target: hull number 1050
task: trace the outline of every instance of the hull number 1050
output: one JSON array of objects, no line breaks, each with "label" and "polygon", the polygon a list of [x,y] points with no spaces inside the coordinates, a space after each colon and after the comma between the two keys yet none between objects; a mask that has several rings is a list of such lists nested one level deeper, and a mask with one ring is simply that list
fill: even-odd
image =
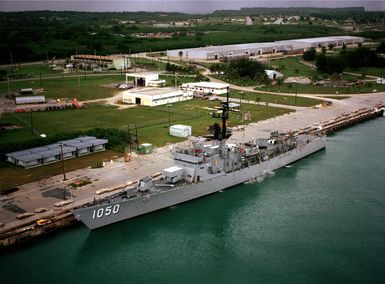
[{"label": "hull number 1050", "polygon": [[98,218],[100,218],[104,216],[108,216],[112,214],[116,214],[119,212],[120,208],[120,204],[117,204],[113,206],[108,206],[104,208],[100,208],[96,210],[96,208],[93,212],[93,219]]}]

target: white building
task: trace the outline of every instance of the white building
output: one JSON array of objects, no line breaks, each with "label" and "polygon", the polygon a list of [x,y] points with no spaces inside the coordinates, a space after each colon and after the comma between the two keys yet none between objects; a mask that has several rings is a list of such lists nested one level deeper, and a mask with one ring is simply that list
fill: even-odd
[{"label": "white building", "polygon": [[299,50],[303,51],[312,47],[325,46],[332,44],[335,46],[342,46],[343,44],[350,45],[364,42],[364,38],[351,36],[331,36],[329,37],[307,38],[272,42],[239,44],[216,46],[211,46],[195,48],[168,50],[166,55],[173,58],[175,58],[203,60],[220,60],[226,57],[239,56],[245,55],[248,56],[253,56],[267,54],[272,54],[280,52],[291,52],[294,50]]},{"label": "white building", "polygon": [[268,76],[270,80],[275,80],[283,78],[284,76],[283,74],[277,71],[273,70],[265,70],[266,75]]},{"label": "white building", "polygon": [[138,72],[136,73],[127,73],[126,76],[126,84],[128,84],[128,82],[129,78],[133,78],[134,84],[136,86],[146,86],[144,87],[156,86],[162,81],[162,83],[165,83],[165,80],[160,80],[159,79],[159,73],[151,72]]},{"label": "white building", "polygon": [[153,107],[151,106],[156,106],[183,101],[189,100],[193,98],[192,94],[188,94],[187,92],[183,92],[182,90],[173,88],[146,88],[148,89],[143,89],[135,91],[125,91],[123,94],[123,103],[133,104],[140,105],[148,106]]},{"label": "white building", "polygon": [[192,94],[216,94],[214,95],[226,94],[229,87],[229,84],[222,83],[210,82],[203,81],[201,82],[186,83],[182,84],[181,89],[188,92]]}]

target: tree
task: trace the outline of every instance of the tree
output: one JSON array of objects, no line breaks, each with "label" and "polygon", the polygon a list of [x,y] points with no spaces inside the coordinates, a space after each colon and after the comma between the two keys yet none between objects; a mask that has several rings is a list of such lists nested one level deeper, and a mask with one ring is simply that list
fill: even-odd
[{"label": "tree", "polygon": [[323,45],[321,50],[324,55],[326,52],[326,47],[324,46]]},{"label": "tree", "polygon": [[385,41],[381,42],[379,46],[376,48],[376,52],[379,53],[385,54],[385,42],[383,42]]},{"label": "tree", "polygon": [[277,84],[279,87],[279,93],[281,90],[281,86],[283,85],[284,81],[282,78],[278,78],[280,79],[277,79]]},{"label": "tree", "polygon": [[337,73],[342,73],[345,67],[346,67],[346,63],[343,59],[343,58],[337,56],[329,57],[328,57],[323,54],[318,56],[317,55],[316,63],[317,71],[330,74]]},{"label": "tree", "polygon": [[181,61],[183,56],[183,51],[179,51],[178,54],[180,58]]},{"label": "tree", "polygon": [[329,50],[333,50],[334,46],[334,44],[329,44],[328,46]]},{"label": "tree", "polygon": [[303,56],[303,60],[306,61],[311,61],[316,59],[316,52],[315,48],[310,48],[310,49],[304,52]]}]

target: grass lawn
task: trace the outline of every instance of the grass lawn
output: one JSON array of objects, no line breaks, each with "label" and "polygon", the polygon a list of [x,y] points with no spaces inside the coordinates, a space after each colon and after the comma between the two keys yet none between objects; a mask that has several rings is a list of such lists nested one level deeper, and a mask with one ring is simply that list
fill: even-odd
[{"label": "grass lawn", "polygon": [[[281,104],[286,105],[295,105],[295,97],[293,96],[274,95],[270,94],[264,94],[248,92],[241,93],[237,91],[231,89],[230,93],[230,97],[235,98],[240,98],[242,94],[244,100],[245,99],[253,102],[257,102],[258,98],[260,99],[260,102],[264,102]],[[301,97],[297,96],[297,106],[313,106],[318,104],[322,101],[320,100],[314,99]]]},{"label": "grass lawn", "polygon": [[167,65],[163,62],[158,61],[141,57],[130,57],[131,65],[132,68],[138,67],[142,67],[151,70],[165,70],[166,66]]},{"label": "grass lawn", "polygon": [[[297,90],[298,94],[343,94],[345,95],[363,93],[369,93],[374,91],[372,90],[378,90],[376,92],[385,91],[385,85],[373,84],[357,87],[358,86],[344,87],[322,86],[315,86],[311,84],[307,85],[301,84],[297,84]],[[295,84],[285,84],[281,86],[274,85],[276,86],[269,86],[258,88],[256,90],[276,92],[291,93],[295,94],[296,89]]]},{"label": "grass lawn", "polygon": [[380,77],[385,77],[385,71],[383,68],[373,67],[360,67],[362,68],[354,69],[349,69],[345,71],[349,72],[362,74],[375,76]]},{"label": "grass lawn", "polygon": [[5,67],[0,68],[2,70],[4,70],[11,74],[13,73],[13,74],[17,75],[22,74],[29,75],[34,77],[38,77],[42,74],[42,77],[53,76],[61,76],[62,71],[55,71],[50,68],[49,68],[48,64],[32,64],[28,65],[16,65],[13,67]]},{"label": "grass lawn", "polygon": [[[279,70],[281,65],[281,73],[288,77],[301,76],[305,77],[309,76],[312,72],[314,72],[311,68],[299,62],[300,58],[301,57],[291,57],[289,58],[280,59],[272,60],[270,62],[270,68],[272,69]],[[295,71],[298,70],[298,73]]]},{"label": "grass lawn", "polygon": [[[117,93],[120,89],[101,86],[116,83],[120,83],[125,82],[125,76],[120,74],[115,75],[108,75],[86,76],[88,77],[80,76],[79,79],[80,88],[78,85],[78,78],[74,77],[70,78],[66,77],[62,79],[47,79],[43,80],[35,79],[11,82],[10,87],[12,93],[18,91],[22,88],[29,88],[38,89],[42,88],[46,91],[41,94],[48,98],[56,99],[59,98],[76,98],[79,100],[86,100],[104,98],[112,96]],[[2,82],[0,85],[0,95],[8,92],[7,82]]]},{"label": "grass lawn", "polygon": [[210,74],[211,77],[233,84],[239,86],[253,86],[257,85],[256,81],[251,79],[247,77],[240,79],[238,79],[230,78],[225,75]]},{"label": "grass lawn", "polygon": [[[197,82],[197,78],[193,76],[186,76],[178,75],[176,79],[177,81],[177,86],[179,86],[185,83],[196,82]],[[164,75],[160,75],[159,78],[162,79],[166,80],[166,87],[174,87],[175,85],[175,76],[173,75],[168,76]]]}]

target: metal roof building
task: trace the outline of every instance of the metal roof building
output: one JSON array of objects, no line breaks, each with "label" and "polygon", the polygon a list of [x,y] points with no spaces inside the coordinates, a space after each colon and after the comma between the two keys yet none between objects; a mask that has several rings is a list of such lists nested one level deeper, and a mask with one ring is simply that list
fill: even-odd
[{"label": "metal roof building", "polygon": [[209,60],[222,59],[226,57],[239,55],[237,56],[245,55],[252,56],[273,53],[291,51],[297,49],[302,49],[302,50],[313,47],[321,46],[325,46],[332,44],[336,46],[355,44],[364,42],[364,38],[351,36],[331,36],[329,37],[307,38],[272,42],[258,43],[236,44],[232,45],[212,46],[205,47],[170,50],[167,51],[167,56],[172,57],[186,59],[196,59]]},{"label": "metal roof building", "polygon": [[123,103],[142,105],[149,106],[155,106],[178,102],[192,99],[193,97],[192,95],[185,92],[179,89],[173,88],[148,88],[135,91],[127,91],[123,93]]},{"label": "metal roof building", "polygon": [[186,83],[182,84],[181,89],[186,91],[188,92],[206,94],[215,94],[217,95],[222,94],[226,94],[229,87],[229,84],[213,82],[209,82],[204,81],[200,82]]},{"label": "metal roof building", "polygon": [[362,37],[348,36],[332,36],[328,37],[324,37],[310,38],[290,40],[281,41],[277,41],[277,43],[292,45],[293,49],[305,49],[314,47],[315,48],[321,46],[325,46],[326,48],[329,44],[333,44],[335,46],[341,46],[344,44],[349,45],[356,44],[364,42],[364,38]]},{"label": "metal roof building", "polygon": [[28,104],[45,103],[46,101],[45,96],[25,96],[21,97],[16,97],[15,100],[16,104]]},{"label": "metal roof building", "polygon": [[61,141],[57,143],[48,145],[10,153],[6,153],[6,160],[11,163],[27,168],[44,165],[51,163],[56,162],[61,160],[61,155],[63,155],[63,159],[68,159],[91,153],[105,150],[105,146],[109,141],[105,139],[97,139],[96,137],[88,136],[73,139]]},{"label": "metal roof building", "polygon": [[146,86],[146,87],[154,83],[156,84],[159,80],[159,73],[155,72],[138,72],[136,73],[126,73],[126,84],[128,84],[128,78],[134,78],[134,85],[137,86]]}]

